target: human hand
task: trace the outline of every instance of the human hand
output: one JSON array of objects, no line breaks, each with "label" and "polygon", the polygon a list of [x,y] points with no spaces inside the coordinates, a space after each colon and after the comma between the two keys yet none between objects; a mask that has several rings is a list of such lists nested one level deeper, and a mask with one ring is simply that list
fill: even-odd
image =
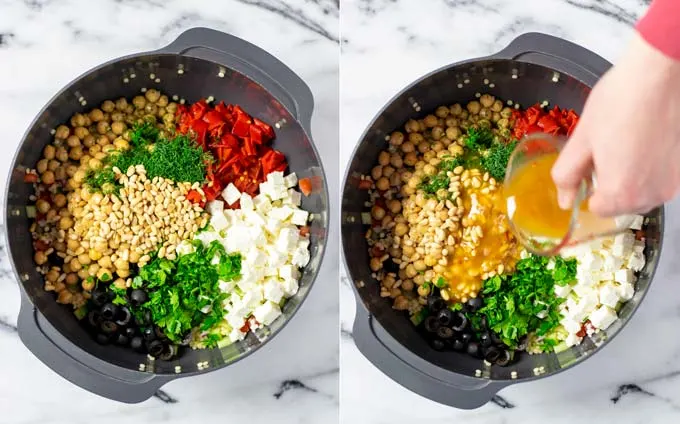
[{"label": "human hand", "polygon": [[665,56],[637,35],[620,62],[603,76],[592,90],[578,124],[551,171],[559,192],[560,206],[566,209],[572,205],[580,182],[595,172],[597,183],[593,194],[589,200],[589,210],[601,216],[613,216],[626,213],[643,213],[673,198],[680,190],[680,62]]}]

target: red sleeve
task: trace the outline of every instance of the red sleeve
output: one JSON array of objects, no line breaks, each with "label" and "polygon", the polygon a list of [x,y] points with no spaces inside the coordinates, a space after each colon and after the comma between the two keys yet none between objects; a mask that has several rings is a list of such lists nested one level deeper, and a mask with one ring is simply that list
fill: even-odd
[{"label": "red sleeve", "polygon": [[654,0],[644,17],[637,23],[637,30],[647,42],[666,55],[672,58],[680,60],[680,0]]}]

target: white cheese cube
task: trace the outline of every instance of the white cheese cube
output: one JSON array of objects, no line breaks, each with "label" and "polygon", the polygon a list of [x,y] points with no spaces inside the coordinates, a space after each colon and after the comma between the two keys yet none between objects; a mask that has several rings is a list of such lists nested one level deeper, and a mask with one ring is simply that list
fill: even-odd
[{"label": "white cheese cube", "polygon": [[210,223],[217,232],[221,231],[225,229],[230,225],[226,217],[222,211],[220,211],[211,215],[210,219]]},{"label": "white cheese cube", "polygon": [[596,296],[596,290],[595,285],[591,286],[587,286],[582,284],[577,284],[573,286],[573,291],[578,295],[579,299],[584,297],[587,296]]},{"label": "white cheese cube", "polygon": [[297,248],[300,249],[308,249],[309,247],[310,241],[308,237],[309,236],[305,237],[301,237],[298,243]]},{"label": "white cheese cube", "polygon": [[280,207],[273,207],[269,214],[269,216],[274,218],[280,221],[284,221],[288,220],[295,211],[294,209],[289,206],[285,205]]},{"label": "white cheese cube", "polygon": [[283,172],[279,171],[274,171],[276,172],[272,172],[267,175],[267,181],[274,186],[284,186],[285,188],[285,182],[283,174]]},{"label": "white cheese cube", "polygon": [[224,317],[228,324],[233,328],[240,328],[244,325],[245,321],[244,317],[243,317],[229,313]]},{"label": "white cheese cube", "polygon": [[576,321],[568,317],[564,317],[560,322],[560,323],[565,329],[568,333],[572,334],[577,333],[581,330],[582,326],[582,324],[580,321]]},{"label": "white cheese cube", "polygon": [[245,257],[243,262],[250,268],[261,268],[266,266],[267,258],[266,254],[261,250],[253,246],[248,252]]},{"label": "white cheese cube", "polygon": [[274,186],[270,194],[272,201],[281,200],[287,197],[287,191],[285,187],[286,186],[281,185],[281,186]]},{"label": "white cheese cube", "polygon": [[266,223],[263,217],[257,212],[253,210],[248,210],[244,212],[244,220],[249,224],[252,226],[257,227],[264,227]]},{"label": "white cheese cube", "polygon": [[278,268],[274,267],[268,265],[264,270],[264,276],[267,277],[277,277],[278,275]]},{"label": "white cheese cube", "polygon": [[304,226],[307,224],[308,216],[308,212],[304,210],[298,209],[299,210],[294,210],[291,217],[291,223],[298,226]]},{"label": "white cheese cube", "polygon": [[229,335],[229,337],[230,341],[235,343],[244,339],[247,333],[241,332],[239,328],[233,328]]},{"label": "white cheese cube", "polygon": [[631,223],[629,226],[630,229],[635,230],[641,230],[644,222],[644,216],[640,215],[634,215]]},{"label": "white cheese cube", "polygon": [[281,287],[286,297],[288,298],[293,296],[298,292],[299,286],[297,279],[292,279],[288,278],[290,279],[284,279],[282,283],[281,282]]},{"label": "white cheese cube", "polygon": [[614,281],[615,281],[622,284],[631,284],[635,281],[634,272],[630,269],[621,269],[617,271],[616,271],[614,275]]},{"label": "white cheese cube", "polygon": [[620,298],[618,289],[614,284],[608,283],[601,286],[599,292],[599,300],[600,304],[615,308],[618,303]]},{"label": "white cheese cube", "polygon": [[635,252],[634,250],[628,259],[628,266],[635,271],[640,271],[645,266],[646,260],[644,254],[640,252]]},{"label": "white cheese cube", "polygon": [[634,285],[632,284],[621,284],[617,286],[619,297],[620,297],[622,301],[627,301],[631,299],[634,295],[635,293]]},{"label": "white cheese cube", "polygon": [[303,267],[308,264],[310,259],[310,255],[308,249],[296,249],[293,254],[291,262],[295,265],[299,267]]},{"label": "white cheese cube", "polygon": [[570,333],[565,340],[566,345],[569,347],[576,346],[580,344],[583,338]]},{"label": "white cheese cube", "polygon": [[611,248],[611,253],[615,256],[622,258],[624,258],[629,255],[632,250],[633,245],[635,241],[635,235],[631,232],[628,231],[623,233],[618,234],[614,237],[614,241]]},{"label": "white cheese cube", "polygon": [[281,315],[281,311],[278,304],[274,303],[270,301],[266,301],[265,303],[260,306],[256,308],[253,314],[257,321],[265,325],[269,325],[277,318]]},{"label": "white cheese cube", "polygon": [[276,279],[270,278],[265,282],[263,289],[265,299],[278,304],[281,300],[284,295],[284,292],[280,283]]},{"label": "white cheese cube", "polygon": [[256,275],[252,272],[248,271],[244,271],[240,277],[235,283],[242,292],[247,292],[257,285],[259,280]]},{"label": "white cheese cube", "polygon": [[259,194],[253,198],[253,203],[255,208],[259,213],[263,214],[267,214],[271,210],[272,206],[270,201],[267,195]]},{"label": "white cheese cube", "polygon": [[243,211],[252,211],[254,208],[253,198],[247,193],[242,193],[240,197],[240,209]]},{"label": "white cheese cube", "polygon": [[222,192],[222,196],[229,205],[232,205],[241,198],[241,194],[240,192],[233,183],[229,183],[226,188]]},{"label": "white cheese cube", "polygon": [[603,270],[609,272],[615,272],[621,268],[623,264],[623,260],[619,257],[612,255],[606,256],[603,262]]},{"label": "white cheese cube", "polygon": [[296,266],[290,265],[287,264],[280,267],[279,266],[278,273],[279,277],[285,280],[286,279],[299,279],[300,275],[300,274]]},{"label": "white cheese cube", "polygon": [[247,251],[251,245],[251,231],[248,227],[241,225],[232,225],[226,230],[226,234],[224,242],[225,249],[228,253],[243,252]]},{"label": "white cheese cube", "polygon": [[270,216],[268,216],[265,224],[265,228],[267,232],[273,236],[278,236],[279,233],[283,225],[280,220]]},{"label": "white cheese cube", "polygon": [[571,285],[567,284],[563,286],[555,285],[554,287],[554,291],[557,297],[564,298],[566,298],[568,294],[572,291],[572,289]]},{"label": "white cheese cube", "polygon": [[287,254],[295,248],[298,241],[298,233],[297,229],[293,229],[289,227],[281,229],[276,240],[276,248],[279,252]]},{"label": "white cheese cube", "polygon": [[589,287],[594,285],[599,282],[596,273],[577,267],[577,271],[576,278],[579,286],[584,286]]},{"label": "white cheese cube", "polygon": [[572,319],[576,321],[581,322],[597,307],[598,303],[598,299],[597,292],[593,291],[593,292],[581,298],[578,302],[576,306],[573,310],[569,309],[569,315]]},{"label": "white cheese cube", "polygon": [[260,195],[267,197],[270,199],[272,198],[272,192],[274,191],[273,186],[269,181],[265,181],[265,182],[260,183],[259,187],[260,191]]},{"label": "white cheese cube", "polygon": [[591,313],[589,317],[590,321],[595,328],[603,330],[607,328],[617,319],[617,315],[613,308],[604,305],[599,308]]},{"label": "white cheese cube", "polygon": [[264,298],[263,297],[262,288],[258,286],[253,286],[250,290],[245,293],[242,299],[242,302],[250,311],[260,305]]},{"label": "white cheese cube", "polygon": [[218,213],[223,215],[224,206],[224,202],[223,202],[219,200],[212,200],[206,204],[206,206],[205,210],[212,215],[218,214]]},{"label": "white cheese cube", "polygon": [[288,252],[281,252],[276,249],[275,246],[267,246],[267,263],[268,267],[274,269],[274,275],[278,275],[278,269],[285,264],[288,258]]},{"label": "white cheese cube", "polygon": [[219,233],[210,231],[204,231],[194,236],[194,239],[201,241],[203,245],[207,246],[208,245],[213,241],[219,241],[220,239]]},{"label": "white cheese cube", "polygon": [[567,310],[571,310],[577,307],[578,300],[576,297],[572,296],[569,297],[568,297],[566,302],[564,305],[566,306]]},{"label": "white cheese cube", "polygon": [[258,226],[250,227],[251,234],[250,235],[253,244],[259,247],[264,246],[267,242],[267,238],[265,232],[263,228]]},{"label": "white cheese cube", "polygon": [[284,198],[284,203],[289,204],[296,206],[300,206],[302,198],[302,197],[301,193],[293,189],[288,189],[286,198]]},{"label": "white cheese cube", "polygon": [[221,280],[218,281],[218,282],[220,290],[225,293],[231,293],[234,289],[236,285],[237,284],[233,281],[229,281],[229,282]]},{"label": "white cheese cube", "polygon": [[602,267],[602,259],[597,255],[589,251],[582,255],[579,259],[580,264],[584,270],[595,271],[599,271]]},{"label": "white cheese cube", "polygon": [[633,247],[633,251],[641,253],[643,253],[645,248],[645,242],[641,240],[635,240]]},{"label": "white cheese cube", "polygon": [[291,188],[296,186],[298,182],[298,179],[296,174],[295,173],[291,173],[289,174],[283,178],[284,184],[286,188]]},{"label": "white cheese cube", "polygon": [[614,277],[614,273],[612,272],[601,271],[599,272],[594,272],[593,274],[593,278],[598,282],[609,281],[613,281]]}]

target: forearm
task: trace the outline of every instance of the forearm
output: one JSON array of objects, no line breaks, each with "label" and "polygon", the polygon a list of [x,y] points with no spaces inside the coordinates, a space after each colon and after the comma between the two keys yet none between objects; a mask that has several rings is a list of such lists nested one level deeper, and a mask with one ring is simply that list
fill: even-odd
[{"label": "forearm", "polygon": [[680,0],[654,0],[644,17],[637,23],[637,29],[640,34],[648,43],[667,56],[680,61]]}]

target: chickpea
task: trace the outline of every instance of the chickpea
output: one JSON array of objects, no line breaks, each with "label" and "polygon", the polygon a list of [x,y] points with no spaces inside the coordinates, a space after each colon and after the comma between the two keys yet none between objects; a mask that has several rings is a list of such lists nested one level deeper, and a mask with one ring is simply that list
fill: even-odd
[{"label": "chickpea", "polygon": [[409,141],[413,143],[415,145],[417,145],[425,140],[424,136],[420,133],[410,133],[409,136]]},{"label": "chickpea", "polygon": [[77,257],[79,261],[82,265],[89,265],[93,262],[92,261],[90,257],[87,253],[83,253],[77,256]]},{"label": "chickpea", "polygon": [[49,202],[46,201],[42,199],[38,199],[35,205],[38,212],[44,214],[45,214],[49,211],[51,206],[50,206]]},{"label": "chickpea", "polygon": [[389,164],[390,162],[390,156],[389,152],[385,151],[381,151],[378,157],[378,161],[380,165],[385,166]]},{"label": "chickpea", "polygon": [[56,160],[63,163],[68,161],[68,152],[66,148],[62,146],[59,146],[56,150]]},{"label": "chickpea", "polygon": [[164,107],[168,106],[169,100],[167,96],[165,95],[161,95],[156,102],[159,107]]},{"label": "chickpea", "polygon": [[398,169],[402,167],[403,165],[403,161],[401,156],[397,153],[393,153],[390,157],[390,162],[389,162],[393,167]]},{"label": "chickpea", "polygon": [[510,123],[509,124],[509,119],[505,118],[501,118],[497,123],[498,127],[502,129],[505,129],[509,127]]},{"label": "chickpea", "polygon": [[499,100],[495,100],[493,103],[492,107],[491,105],[491,110],[494,112],[499,112],[503,109],[503,105],[502,101]]},{"label": "chickpea", "polygon": [[165,115],[166,115],[167,111],[164,107],[157,107],[157,111],[156,115],[161,118]]},{"label": "chickpea", "polygon": [[88,254],[91,260],[93,261],[97,261],[102,257],[102,253],[95,249],[90,249],[89,254]]},{"label": "chickpea", "polygon": [[115,106],[118,111],[125,111],[128,106],[128,103],[126,99],[124,98],[120,98],[116,101]]},{"label": "chickpea", "polygon": [[370,261],[370,266],[371,270],[375,272],[379,271],[382,267],[382,263],[379,258],[373,257]]},{"label": "chickpea", "polygon": [[441,106],[437,108],[435,112],[435,115],[440,118],[446,118],[449,114],[450,113],[449,108],[448,108],[444,106]]},{"label": "chickpea", "polygon": [[65,280],[66,284],[72,286],[78,283],[78,275],[75,273],[69,273],[68,275],[67,273]]},{"label": "chickpea", "polygon": [[101,168],[102,167],[102,163],[99,159],[93,158],[88,162],[88,166],[93,169],[96,170]]},{"label": "chickpea", "polygon": [[110,281],[112,278],[112,273],[109,269],[102,267],[97,271],[97,278],[102,281]]},{"label": "chickpea", "polygon": [[177,110],[178,104],[175,102],[171,102],[167,105],[166,110],[171,114],[175,114]]},{"label": "chickpea", "polygon": [[56,150],[54,146],[50,145],[48,145],[44,148],[43,155],[45,159],[50,160],[54,159],[56,154]]},{"label": "chickpea", "polygon": [[55,181],[55,175],[53,171],[49,170],[46,170],[41,176],[41,182],[47,185],[52,185]]},{"label": "chickpea", "polygon": [[156,116],[158,112],[158,108],[155,104],[149,103],[144,107],[144,109],[145,113],[149,115],[153,115],[153,119],[155,122],[155,114]]},{"label": "chickpea", "polygon": [[469,116],[469,112],[466,110],[462,110],[462,112],[460,114],[460,119],[464,121],[465,120],[467,120]]},{"label": "chickpea", "polygon": [[407,279],[402,282],[401,288],[406,291],[412,291],[414,287],[414,283],[413,280]]},{"label": "chickpea", "polygon": [[136,109],[142,109],[144,108],[146,104],[146,100],[144,96],[135,96],[133,99],[133,104]]},{"label": "chickpea", "polygon": [[108,153],[116,149],[113,145],[107,145],[103,147],[101,152],[96,153],[93,158],[103,161],[105,157],[106,159],[107,153]]},{"label": "chickpea", "polygon": [[105,121],[99,121],[96,126],[96,130],[98,134],[103,135],[107,133],[109,131],[110,127],[109,123]]},{"label": "chickpea", "polygon": [[385,276],[381,282],[382,286],[383,286],[388,289],[391,289],[394,284],[396,283],[396,279],[391,275],[389,274]]},{"label": "chickpea", "polygon": [[106,113],[110,113],[113,112],[116,106],[114,102],[110,100],[107,100],[103,102],[101,106],[102,111]]},{"label": "chickpea", "polygon": [[104,256],[98,260],[98,264],[103,268],[111,268],[113,264],[112,263],[111,258],[108,256]]},{"label": "chickpea", "polygon": [[66,196],[63,194],[59,193],[54,196],[53,201],[55,205],[59,208],[63,208],[66,205],[67,201]]},{"label": "chickpea", "polygon": [[129,147],[129,142],[123,138],[119,137],[115,140],[114,141],[113,146],[115,149],[122,150],[127,150]]},{"label": "chickpea", "polygon": [[431,128],[437,125],[438,124],[438,120],[436,116],[431,114],[429,115],[428,115],[423,119],[423,123],[424,123],[426,127]]},{"label": "chickpea", "polygon": [[130,270],[128,269],[116,269],[116,273],[119,277],[123,278],[127,278],[130,274]]},{"label": "chickpea", "polygon": [[36,171],[40,174],[44,173],[48,168],[48,163],[50,162],[46,159],[42,159],[38,161],[36,165]]},{"label": "chickpea", "polygon": [[511,118],[513,109],[509,107],[504,107],[501,111],[500,113],[503,118],[507,118],[507,119]]},{"label": "chickpea", "polygon": [[61,125],[56,128],[55,134],[55,138],[63,140],[68,138],[70,134],[70,128],[65,125]]},{"label": "chickpea", "polygon": [[437,143],[433,143],[431,147],[434,152],[439,152],[443,150],[444,148],[444,147],[443,143],[439,142],[435,142]]},{"label": "chickpea", "polygon": [[89,147],[93,146],[96,142],[96,138],[91,134],[90,134],[83,140],[83,144],[85,147]]},{"label": "chickpea", "polygon": [[411,133],[419,131],[420,127],[420,126],[416,120],[410,119],[412,120],[407,121],[404,127],[407,133]]},{"label": "chickpea", "polygon": [[80,140],[83,140],[88,134],[89,136],[89,131],[87,128],[83,127],[76,127],[74,130],[74,136],[78,139],[77,141],[70,136],[67,140],[68,144],[72,147],[80,144]]},{"label": "chickpea", "polygon": [[378,190],[384,191],[389,189],[390,183],[388,178],[386,177],[381,177],[376,183],[376,188],[377,186]]},{"label": "chickpea", "polygon": [[66,304],[70,304],[73,300],[73,295],[70,291],[62,289],[59,293],[58,297],[57,298],[57,303]]},{"label": "chickpea", "polygon": [[37,265],[42,265],[46,263],[48,259],[46,254],[42,251],[36,251],[34,254],[34,260]]},{"label": "chickpea", "polygon": [[126,126],[125,122],[120,121],[116,121],[111,124],[111,131],[118,136],[123,134],[123,133],[127,128],[127,124]]},{"label": "chickpea", "polygon": [[402,295],[397,295],[394,301],[393,308],[396,310],[404,310],[408,309],[408,306],[409,302],[407,298]]},{"label": "chickpea", "polygon": [[424,171],[426,175],[431,176],[436,174],[437,173],[437,169],[433,166],[428,163],[423,167],[423,171]]},{"label": "chickpea", "polygon": [[83,289],[83,290],[88,291],[88,292],[93,290],[95,286],[95,281],[92,279],[86,278],[82,281],[81,285]]},{"label": "chickpea", "polygon": [[424,141],[420,143],[419,143],[417,147],[419,152],[422,153],[426,153],[430,148],[430,146],[428,142]]},{"label": "chickpea", "polygon": [[174,114],[169,113],[165,113],[167,114],[163,115],[163,121],[166,126],[171,126],[174,122],[175,117]]},{"label": "chickpea", "polygon": [[495,97],[489,94],[484,94],[480,97],[479,101],[484,108],[491,108],[492,106],[495,102]]},{"label": "chickpea", "polygon": [[114,122],[121,122],[125,121],[125,115],[121,112],[115,112],[111,114],[111,120]]},{"label": "chickpea", "polygon": [[[400,236],[400,237],[404,235],[408,232],[408,226],[405,224],[400,222],[395,225],[394,229],[394,233],[398,236]],[[404,246],[404,253],[406,252],[406,247],[410,246],[406,246],[405,248]]]},{"label": "chickpea", "polygon": [[448,127],[446,130],[446,137],[451,140],[455,140],[462,135],[462,134],[461,130],[457,127]]},{"label": "chickpea", "polygon": [[141,256],[137,251],[131,251],[129,255],[129,262],[132,263],[137,263],[139,260]]},{"label": "chickpea", "polygon": [[60,229],[66,230],[70,229],[73,225],[74,224],[73,220],[69,217],[62,217],[60,220],[59,225]]},{"label": "chickpea", "polygon": [[410,152],[405,155],[403,160],[406,165],[409,166],[414,166],[416,163],[418,159],[417,160],[417,156],[414,152]]},{"label": "chickpea", "polygon": [[378,165],[379,166],[375,166],[371,171],[371,175],[373,180],[376,181],[382,176],[382,166]]},{"label": "chickpea", "polygon": [[145,96],[146,100],[147,100],[152,103],[155,103],[160,99],[161,95],[159,91],[155,89],[150,89],[146,91]]},{"label": "chickpea", "polygon": [[69,158],[76,161],[80,160],[80,159],[83,155],[83,151],[81,147],[77,146],[70,149],[69,154]]},{"label": "chickpea", "polygon": [[77,258],[73,258],[70,262],[70,267],[73,272],[76,272],[82,268],[82,266],[78,259]]},{"label": "chickpea", "polygon": [[402,144],[405,138],[403,133],[398,131],[396,131],[391,134],[389,142],[394,146],[398,146]]},{"label": "chickpea", "polygon": [[79,169],[72,177],[74,182],[79,183],[83,182],[86,177],[86,171],[82,169]]},{"label": "chickpea", "polygon": [[113,283],[114,286],[118,289],[123,290],[127,287],[125,279],[121,278],[117,278]]},{"label": "chickpea", "polygon": [[420,259],[421,260],[417,260],[413,265],[417,272],[418,271],[423,271],[427,268],[425,263],[424,260]]},{"label": "chickpea", "polygon": [[469,113],[473,115],[474,115],[478,114],[481,108],[481,105],[479,101],[474,100],[470,102],[469,102],[466,107]]},{"label": "chickpea", "polygon": [[376,205],[372,207],[371,212],[372,217],[376,220],[381,220],[384,218],[386,211],[381,207]]},{"label": "chickpea", "polygon": [[479,113],[479,117],[485,120],[488,120],[493,117],[492,116],[493,114],[490,109],[486,108],[482,108]]},{"label": "chickpea", "polygon": [[459,125],[458,119],[457,119],[453,117],[450,117],[446,119],[445,124],[448,127],[455,127]]},{"label": "chickpea", "polygon": [[449,110],[450,114],[456,116],[460,116],[463,111],[462,106],[459,104],[457,103],[449,107]]},{"label": "chickpea", "polygon": [[405,269],[405,273],[407,278],[411,278],[415,277],[418,273],[413,264],[408,264]]},{"label": "chickpea", "polygon": [[83,268],[77,272],[78,277],[82,280],[84,280],[88,278],[89,276],[88,270]]},{"label": "chickpea", "polygon": [[445,130],[440,126],[437,126],[433,128],[431,134],[432,134],[432,138],[436,141],[440,140],[444,135],[445,134]]},{"label": "chickpea", "polygon": [[413,152],[414,152],[415,149],[414,144],[409,141],[405,142],[401,145],[402,152],[407,153],[407,154]]},{"label": "chickpea", "polygon": [[400,201],[395,199],[391,199],[387,203],[388,208],[392,214],[397,214],[402,211],[401,210],[402,206]]},{"label": "chickpea", "polygon": [[418,295],[422,297],[426,297],[428,296],[430,292],[430,288],[429,285],[423,285],[425,284],[421,285],[420,285],[417,290]]}]

